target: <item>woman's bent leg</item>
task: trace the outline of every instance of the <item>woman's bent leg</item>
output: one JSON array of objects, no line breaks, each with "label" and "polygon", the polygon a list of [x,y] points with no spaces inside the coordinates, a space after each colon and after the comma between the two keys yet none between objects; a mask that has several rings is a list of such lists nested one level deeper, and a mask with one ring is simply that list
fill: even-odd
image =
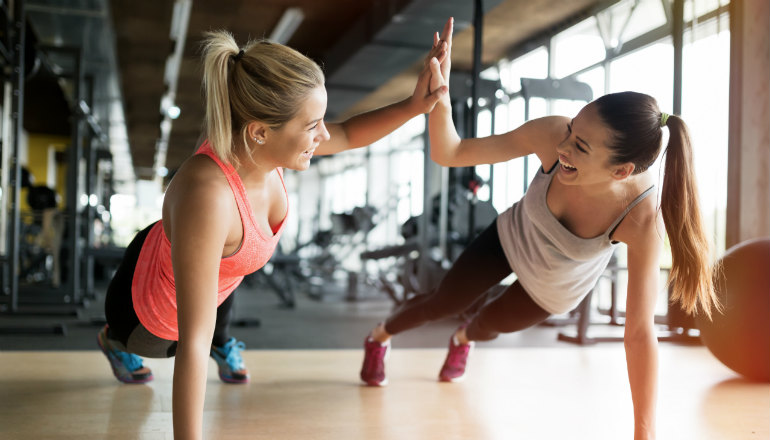
[{"label": "woman's bent leg", "polygon": [[109,338],[120,342],[125,347],[131,334],[140,322],[134,310],[132,294],[132,285],[134,273],[142,246],[152,226],[152,225],[138,232],[126,249],[122,260],[107,289],[105,300],[105,316],[109,327],[108,334]]},{"label": "woman's bent leg", "polygon": [[465,330],[467,339],[471,341],[485,341],[494,339],[501,333],[511,333],[528,328],[546,320],[551,315],[534,302],[517,280],[498,298],[489,304],[485,305],[470,322]]},{"label": "woman's bent leg", "polygon": [[392,335],[420,326],[430,321],[458,314],[465,310],[490,288],[512,273],[512,271],[501,246],[495,221],[477,237],[461,254],[444,277],[437,288],[430,294],[417,296],[411,299],[385,321],[385,331]]},{"label": "woman's bent leg", "polygon": [[[503,279],[511,273],[511,269],[500,244],[496,223],[495,221],[475,239],[459,257],[433,293],[412,298],[408,301],[385,322],[384,326],[376,328],[381,333],[389,336],[421,325],[429,321],[463,312],[491,287]],[[360,376],[363,382],[371,386],[381,386],[387,383],[384,366],[384,361],[390,348],[389,339],[377,340],[372,332],[364,341],[365,354]]]},{"label": "woman's bent leg", "polygon": [[[527,328],[543,321],[551,315],[537,305],[517,281],[504,291],[502,295],[482,308],[477,315],[473,317],[467,325],[460,328],[450,339],[448,354],[439,374],[439,380],[449,382],[461,380],[465,376],[467,358],[473,345],[473,341],[483,341],[495,339],[500,333],[508,333],[517,331]],[[463,332],[468,343],[461,343],[460,340]]]},{"label": "woman's bent leg", "polygon": [[[154,378],[149,368],[143,366],[141,358],[134,353],[130,353],[129,342],[131,336],[137,328],[143,328],[134,310],[131,287],[135,268],[142,245],[152,225],[143,231],[139,232],[129,245],[121,263],[107,290],[105,301],[105,316],[108,324],[98,333],[97,338],[98,345],[110,362],[115,377],[123,383],[146,383]],[[164,349],[151,343],[152,353],[164,353]]]},{"label": "woman's bent leg", "polygon": [[229,333],[229,328],[232,317],[234,300],[237,290],[236,288],[218,307],[217,310],[214,333],[212,341],[212,345],[219,347],[224,346],[230,338]]}]

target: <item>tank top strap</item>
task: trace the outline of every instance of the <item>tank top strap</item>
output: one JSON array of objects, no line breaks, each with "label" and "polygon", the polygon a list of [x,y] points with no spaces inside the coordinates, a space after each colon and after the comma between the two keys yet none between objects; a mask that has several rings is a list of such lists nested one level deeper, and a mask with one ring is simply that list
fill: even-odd
[{"label": "tank top strap", "polygon": [[211,158],[222,170],[234,194],[236,203],[239,209],[244,228],[246,228],[250,225],[256,225],[248,199],[246,191],[240,176],[231,164],[223,162],[217,155],[207,140],[198,148],[195,154],[202,154]]},{"label": "tank top strap", "polygon": [[638,204],[653,192],[655,185],[652,185],[633,200],[616,219],[606,231],[605,236],[609,238],[614,232],[621,222],[630,211]]},{"label": "tank top strap", "polygon": [[217,156],[207,139],[201,145],[194,154],[202,154],[207,156],[211,158],[223,171],[227,175],[229,180],[231,175],[237,175],[237,173],[232,165],[224,162]]}]

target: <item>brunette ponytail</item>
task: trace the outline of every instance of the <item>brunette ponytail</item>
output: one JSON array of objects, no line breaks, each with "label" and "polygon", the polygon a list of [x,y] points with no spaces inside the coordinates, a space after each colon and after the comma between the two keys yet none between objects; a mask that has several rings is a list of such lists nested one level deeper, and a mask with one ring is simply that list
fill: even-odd
[{"label": "brunette ponytail", "polygon": [[645,94],[634,92],[621,92],[602,96],[594,102],[603,121],[611,130],[611,139],[608,145],[611,151],[612,164],[634,163],[634,175],[643,172],[651,166],[660,154],[664,126],[668,127],[670,136],[666,149],[665,172],[661,194],[661,210],[672,253],[672,267],[669,278],[672,301],[678,301],[685,312],[692,314],[702,311],[710,318],[712,308],[721,309],[713,284],[713,274],[716,269],[711,263],[713,257],[709,240],[705,232],[701,215],[692,154],[692,147],[687,127],[681,118],[661,112],[654,98]]},{"label": "brunette ponytail", "polygon": [[664,177],[661,198],[661,210],[672,253],[672,265],[669,281],[672,301],[678,301],[685,312],[692,314],[702,311],[710,318],[712,307],[719,310],[721,306],[715,293],[713,282],[713,273],[716,267],[711,264],[712,255],[710,243],[704,230],[697,189],[692,154],[692,145],[687,127],[683,120],[675,115],[670,115],[666,122],[670,134],[666,154]]}]

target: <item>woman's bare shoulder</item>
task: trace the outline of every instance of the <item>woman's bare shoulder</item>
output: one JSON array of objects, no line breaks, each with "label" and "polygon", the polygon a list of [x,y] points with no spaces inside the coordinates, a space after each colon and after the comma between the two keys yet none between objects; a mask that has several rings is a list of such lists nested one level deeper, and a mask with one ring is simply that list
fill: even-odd
[{"label": "woman's bare shoulder", "polygon": [[549,169],[558,159],[557,146],[564,140],[567,135],[567,125],[570,121],[568,117],[555,115],[540,118],[532,121],[540,135],[533,143],[533,149],[535,154],[542,164],[544,168]]},{"label": "woman's bare shoulder", "polygon": [[170,210],[181,208],[186,211],[191,209],[210,210],[218,210],[229,207],[233,202],[232,191],[222,170],[212,159],[204,155],[194,155],[186,160],[175,174],[168,186],[164,199],[164,218]]},{"label": "woman's bare shoulder", "polygon": [[613,235],[613,240],[623,242],[630,246],[649,246],[661,243],[665,233],[663,226],[662,217],[657,205],[657,191],[655,188],[651,193],[629,211],[618,227]]}]

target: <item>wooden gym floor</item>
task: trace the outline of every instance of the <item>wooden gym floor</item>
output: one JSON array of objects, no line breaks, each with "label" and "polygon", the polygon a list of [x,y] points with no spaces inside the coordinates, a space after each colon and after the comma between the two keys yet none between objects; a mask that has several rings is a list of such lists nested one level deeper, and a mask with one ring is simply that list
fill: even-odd
[{"label": "wooden gym floor", "polygon": [[[390,385],[381,389],[360,386],[357,377],[362,357],[362,350],[249,350],[244,355],[253,377],[248,385],[225,385],[217,379],[215,363],[210,363],[204,421],[206,439],[330,439],[339,440],[526,439],[631,439],[633,430],[631,405],[622,343],[590,347],[502,348],[476,348],[470,360],[467,380],[456,384],[440,384],[434,379],[445,353],[443,349],[394,349],[388,363]],[[173,360],[147,360],[156,380],[146,385],[123,385],[114,380],[107,362],[99,351],[0,351],[0,439],[172,439],[171,408]],[[658,438],[683,440],[770,439],[770,385],[747,382],[718,362],[706,348],[661,344],[658,416]]]}]

